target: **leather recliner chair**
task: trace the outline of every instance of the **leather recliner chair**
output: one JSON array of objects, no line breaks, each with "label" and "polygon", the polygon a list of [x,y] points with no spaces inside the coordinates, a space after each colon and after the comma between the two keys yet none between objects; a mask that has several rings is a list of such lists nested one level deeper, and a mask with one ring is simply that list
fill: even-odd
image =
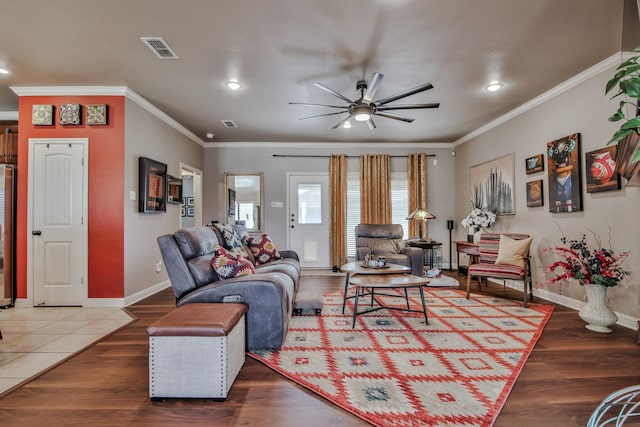
[{"label": "leather recliner chair", "polygon": [[366,255],[376,258],[380,256],[385,256],[386,262],[405,266],[411,268],[411,274],[419,276],[423,276],[423,252],[421,248],[407,246],[406,242],[403,238],[403,227],[399,224],[360,224],[355,227],[356,247],[356,261],[364,260]]}]

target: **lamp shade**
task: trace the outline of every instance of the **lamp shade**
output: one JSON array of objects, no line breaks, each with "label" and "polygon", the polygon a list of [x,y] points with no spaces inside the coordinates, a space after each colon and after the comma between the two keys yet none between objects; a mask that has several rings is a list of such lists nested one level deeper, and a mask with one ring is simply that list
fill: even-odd
[{"label": "lamp shade", "polygon": [[420,207],[416,209],[405,219],[410,220],[414,219],[417,220],[421,220],[434,219],[437,217],[426,210],[426,209]]}]

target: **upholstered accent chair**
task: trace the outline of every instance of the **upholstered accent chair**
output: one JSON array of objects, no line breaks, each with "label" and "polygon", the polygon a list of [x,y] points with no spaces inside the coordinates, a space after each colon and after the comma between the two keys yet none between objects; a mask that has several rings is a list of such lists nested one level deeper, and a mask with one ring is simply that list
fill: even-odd
[{"label": "upholstered accent chair", "polygon": [[411,268],[411,274],[419,276],[423,276],[423,252],[421,248],[407,246],[406,242],[403,238],[403,227],[399,224],[360,224],[355,227],[356,249],[356,261],[364,260],[366,255],[376,258],[380,256],[386,257],[386,262],[405,266]]},{"label": "upholstered accent chair", "polygon": [[505,285],[507,280],[523,281],[523,296],[524,307],[528,307],[528,297],[533,301],[532,283],[530,271],[531,270],[529,254],[529,249],[532,238],[528,234],[514,233],[482,233],[480,238],[478,263],[471,264],[468,270],[466,299],[470,298],[470,286],[472,277],[477,277],[479,288],[483,278],[489,278],[502,279]]}]

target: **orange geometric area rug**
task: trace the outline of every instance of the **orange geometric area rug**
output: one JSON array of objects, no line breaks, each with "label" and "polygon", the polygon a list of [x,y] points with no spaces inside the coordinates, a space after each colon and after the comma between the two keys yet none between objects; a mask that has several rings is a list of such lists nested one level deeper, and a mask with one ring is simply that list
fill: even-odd
[{"label": "orange geometric area rug", "polygon": [[[518,302],[491,296],[474,294],[468,301],[464,292],[457,290],[425,289],[429,325],[422,314],[385,309],[356,317],[356,327],[352,328],[352,299],[348,300],[344,316],[342,312],[342,291],[325,295],[322,316],[294,316],[290,321],[285,344],[280,350],[250,352],[246,354],[375,426],[492,426],[553,310],[551,305],[531,304],[526,309]],[[386,305],[406,307],[403,294],[397,296],[375,296]],[[409,292],[411,308],[420,309],[419,293]],[[359,310],[366,308],[367,299],[360,301]]]}]

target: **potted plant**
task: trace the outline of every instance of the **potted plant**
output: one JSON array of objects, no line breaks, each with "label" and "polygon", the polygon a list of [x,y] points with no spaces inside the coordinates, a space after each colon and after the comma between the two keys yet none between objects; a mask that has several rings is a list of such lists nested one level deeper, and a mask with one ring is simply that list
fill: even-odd
[{"label": "potted plant", "polygon": [[469,228],[469,235],[475,236],[471,239],[467,239],[474,241],[476,244],[479,238],[480,230],[491,226],[495,222],[496,218],[495,213],[477,207],[473,208],[469,215],[462,220],[461,223],[465,228]]},{"label": "potted plant", "polygon": [[615,324],[618,318],[616,314],[606,306],[606,291],[608,287],[617,286],[630,272],[622,268],[622,264],[629,255],[628,251],[616,255],[612,249],[603,248],[599,239],[594,235],[597,245],[595,249],[589,248],[585,235],[579,240],[570,240],[563,236],[561,240],[563,246],[542,249],[543,251],[554,253],[561,258],[549,265],[549,272],[554,276],[549,280],[550,284],[558,282],[561,284],[573,279],[577,280],[581,286],[585,287],[588,299],[587,303],[579,312],[579,316],[588,323],[585,327],[590,330],[598,332],[611,332],[608,326]]},{"label": "potted plant", "polygon": [[[606,85],[605,94],[609,94],[616,87],[618,91],[610,98],[613,99],[622,96],[625,98],[620,101],[617,111],[608,119],[613,122],[624,121],[619,128],[614,134],[609,143],[614,143],[628,136],[633,133],[640,134],[640,118],[637,114],[638,108],[638,100],[640,97],[640,55],[636,54],[619,65],[616,70],[614,77],[609,80]],[[633,163],[640,160],[640,150],[636,150],[629,162]],[[640,45],[633,50],[637,53],[640,52]],[[628,110],[632,111],[627,114]]]}]

